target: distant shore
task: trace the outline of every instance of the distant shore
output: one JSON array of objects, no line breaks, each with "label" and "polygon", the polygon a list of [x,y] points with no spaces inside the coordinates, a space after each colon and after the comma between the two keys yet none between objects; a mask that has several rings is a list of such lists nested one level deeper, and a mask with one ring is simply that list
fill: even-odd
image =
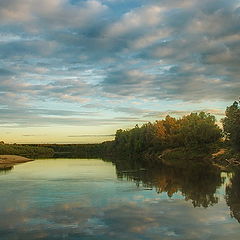
[{"label": "distant shore", "polygon": [[0,155],[0,168],[3,168],[15,165],[16,164],[28,162],[33,161],[33,160],[28,158],[16,155]]}]

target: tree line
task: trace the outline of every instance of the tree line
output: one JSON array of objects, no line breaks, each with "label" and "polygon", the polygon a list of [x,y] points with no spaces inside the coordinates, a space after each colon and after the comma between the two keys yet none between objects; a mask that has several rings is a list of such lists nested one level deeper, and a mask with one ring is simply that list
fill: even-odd
[{"label": "tree line", "polygon": [[103,143],[103,146],[106,152],[113,152],[130,155],[140,155],[148,153],[149,154],[163,151],[167,149],[174,149],[179,148],[190,149],[203,148],[216,143],[225,141],[228,142],[229,140],[236,149],[240,149],[240,106],[239,102],[235,102],[230,106],[226,108],[226,117],[221,120],[223,126],[222,130],[217,123],[215,116],[204,112],[194,113],[178,118],[167,116],[162,120],[158,120],[152,123],[150,122],[139,127],[137,124],[134,128],[124,130],[120,129],[116,131],[115,140]]},{"label": "tree line", "polygon": [[[168,115],[164,119],[146,123],[141,126],[137,125],[131,129],[120,129],[116,131],[115,139],[101,144],[21,144],[5,144],[1,141],[0,148],[0,154],[14,154],[33,157],[46,156],[50,157],[57,154],[57,156],[90,157],[102,157],[113,154],[129,156],[141,156],[145,155],[149,159],[155,154],[168,150],[175,149],[180,149],[180,159],[191,155],[191,152],[182,153],[187,149],[200,149],[199,152],[203,152],[202,149],[206,150],[211,145],[222,142],[230,143],[234,150],[240,151],[240,103],[235,101],[232,105],[226,108],[226,116],[221,121],[224,129],[220,128],[214,116],[208,113],[203,112],[190,114],[179,118],[172,117]],[[177,151],[168,156],[171,158],[176,157]]]},{"label": "tree line", "polygon": [[50,148],[39,146],[32,146],[21,144],[0,144],[0,155],[4,154],[9,155],[18,155],[26,157],[35,158],[48,157],[52,157],[54,154],[54,150]]}]

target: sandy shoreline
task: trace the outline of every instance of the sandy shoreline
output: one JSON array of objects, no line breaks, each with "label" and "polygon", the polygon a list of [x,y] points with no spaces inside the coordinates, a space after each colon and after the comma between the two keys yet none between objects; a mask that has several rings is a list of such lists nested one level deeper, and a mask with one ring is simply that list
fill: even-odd
[{"label": "sandy shoreline", "polygon": [[19,163],[23,163],[31,161],[32,161],[34,160],[25,157],[14,155],[0,155],[0,168],[4,168],[8,166],[12,166]]}]

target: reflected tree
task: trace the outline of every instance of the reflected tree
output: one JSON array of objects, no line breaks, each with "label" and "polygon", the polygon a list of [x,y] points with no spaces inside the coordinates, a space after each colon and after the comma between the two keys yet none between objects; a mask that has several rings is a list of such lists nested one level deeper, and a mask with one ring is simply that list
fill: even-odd
[{"label": "reflected tree", "polygon": [[3,165],[1,166],[0,164],[0,175],[4,175],[8,173],[12,170],[13,170],[14,166],[8,165]]},{"label": "reflected tree", "polygon": [[217,169],[211,165],[197,164],[195,166],[191,165],[187,168],[177,168],[163,165],[156,167],[152,168],[145,165],[138,165],[137,162],[121,161],[116,162],[116,166],[117,176],[122,179],[126,179],[130,181],[134,181],[137,186],[142,186],[146,188],[154,188],[157,193],[162,193],[166,192],[170,199],[175,193],[180,192],[184,196],[186,201],[191,200],[194,207],[202,207],[206,208],[215,204],[218,202],[218,198],[215,193],[217,188],[220,187],[224,180],[221,176],[221,172]]},{"label": "reflected tree", "polygon": [[231,177],[230,183],[226,188],[226,200],[227,204],[230,208],[230,212],[232,217],[234,217],[240,224],[240,169],[237,169],[233,174],[232,179]]}]

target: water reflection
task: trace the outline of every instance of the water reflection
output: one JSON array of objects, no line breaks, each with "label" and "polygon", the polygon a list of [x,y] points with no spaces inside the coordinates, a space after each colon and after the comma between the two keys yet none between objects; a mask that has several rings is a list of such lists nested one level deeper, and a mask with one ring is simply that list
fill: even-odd
[{"label": "water reflection", "polygon": [[0,164],[0,175],[6,174],[13,170],[14,166],[10,165],[3,165],[1,166]]},{"label": "water reflection", "polygon": [[226,190],[226,201],[228,205],[230,208],[231,216],[235,218],[240,224],[240,169],[238,169],[234,171],[231,180],[230,178],[230,183],[227,185]]},{"label": "water reflection", "polygon": [[[5,175],[1,175],[0,188],[0,236],[0,240],[19,239],[30,240],[34,239],[55,240],[61,239],[102,240],[116,239],[121,240],[129,239],[134,240],[184,239],[189,240],[216,239],[223,240],[227,239],[238,240],[240,232],[239,224],[229,215],[229,208],[226,204],[224,197],[223,184],[220,192],[218,188],[224,180],[221,176],[219,170],[206,165],[202,166],[198,165],[178,169],[168,166],[159,166],[154,168],[150,166],[145,166],[132,162],[115,162],[116,167],[111,164],[95,159],[50,159],[46,160],[39,160],[20,165],[16,165],[14,170]],[[233,214],[237,218],[239,197],[238,184],[240,175],[236,172],[227,188],[227,202]],[[213,205],[214,207],[202,208]],[[192,206],[203,206],[196,208]]]},{"label": "water reflection", "polygon": [[176,168],[168,166],[162,165],[157,167],[139,166],[135,163],[126,162],[121,162],[117,161],[116,164],[116,169],[118,178],[124,178],[135,182],[137,186],[142,185],[146,188],[154,188],[157,193],[161,193],[166,192],[170,198],[176,193],[181,193],[185,198],[185,200],[191,200],[194,207],[204,207],[206,208],[215,204],[218,203],[218,198],[215,193],[216,193],[216,189],[222,185],[225,179],[221,176],[221,172],[216,168],[210,165],[201,165],[203,164],[190,165],[186,168]]}]

